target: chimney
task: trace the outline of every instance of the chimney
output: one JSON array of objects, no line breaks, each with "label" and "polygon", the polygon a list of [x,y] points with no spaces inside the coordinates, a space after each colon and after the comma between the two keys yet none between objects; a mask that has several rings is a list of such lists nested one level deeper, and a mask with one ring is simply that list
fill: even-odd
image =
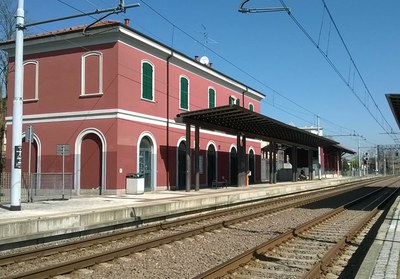
[{"label": "chimney", "polygon": [[195,57],[196,62],[197,61],[199,61],[199,56],[197,54]]},{"label": "chimney", "polygon": [[209,67],[212,68],[213,68],[213,63],[209,63]]},{"label": "chimney", "polygon": [[130,19],[129,18],[125,18],[124,20],[124,24],[128,26],[130,26]]}]

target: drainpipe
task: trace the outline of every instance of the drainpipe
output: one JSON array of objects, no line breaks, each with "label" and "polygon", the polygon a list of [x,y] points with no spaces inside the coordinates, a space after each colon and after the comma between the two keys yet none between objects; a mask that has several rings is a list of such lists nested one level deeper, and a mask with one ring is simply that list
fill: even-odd
[{"label": "drainpipe", "polygon": [[242,107],[245,107],[245,101],[244,103],[245,98],[243,97],[245,97],[245,93],[248,92],[248,87],[246,87],[246,90],[242,92]]},{"label": "drainpipe", "polygon": [[169,106],[170,98],[170,94],[169,73],[170,75],[169,67],[170,63],[169,61],[173,56],[173,51],[171,51],[171,53],[167,58],[167,82],[166,80],[167,86],[166,91],[167,97],[166,106],[167,114],[167,118],[166,137],[166,146],[167,144],[166,153],[167,151],[166,158],[166,172],[167,186],[167,190],[170,190],[170,173],[169,154],[170,150],[169,139],[169,127],[170,121],[169,110],[170,104]]}]

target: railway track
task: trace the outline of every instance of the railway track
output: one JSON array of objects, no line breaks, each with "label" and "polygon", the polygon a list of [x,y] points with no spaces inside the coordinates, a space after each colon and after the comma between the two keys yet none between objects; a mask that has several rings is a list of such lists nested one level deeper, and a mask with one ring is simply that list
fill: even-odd
[{"label": "railway track", "polygon": [[[204,233],[227,227],[239,222],[280,211],[297,206],[303,206],[311,202],[334,195],[333,190],[321,197],[321,193],[310,195],[309,193],[298,196],[296,202],[291,198],[285,202],[279,201],[284,204],[279,206],[266,203],[260,203],[255,205],[251,208],[246,207],[233,210],[218,212],[212,214],[208,214],[187,220],[178,220],[173,222],[169,222],[132,231],[118,233],[105,237],[101,237],[70,244],[47,248],[37,251],[27,252],[0,258],[0,266],[5,267],[16,265],[40,258],[53,257],[57,256],[66,257],[65,261],[55,264],[51,264],[22,273],[14,273],[6,278],[43,278],[71,272],[76,269],[83,268],[145,250]],[[153,239],[146,241],[138,241],[134,244],[126,245],[117,248],[113,247],[108,247],[100,252],[93,252],[93,255],[82,257],[77,257],[73,260],[67,260],[66,253],[87,247],[101,247],[107,243],[115,243],[126,238],[138,238],[139,236],[152,234],[161,230],[164,232],[170,230],[167,234],[160,237],[155,236]],[[228,218],[234,211],[243,213],[240,217]],[[211,219],[214,221],[210,224],[203,224],[202,221]],[[355,189],[362,186],[358,185],[353,185],[346,188],[352,187]],[[184,228],[188,224],[195,224],[194,227]],[[178,234],[176,229],[181,230]],[[370,181],[364,183],[370,184]],[[248,211],[257,211],[251,213]],[[320,196],[319,198],[314,195]]]},{"label": "railway track", "polygon": [[335,273],[334,259],[339,257],[344,246],[351,244],[356,235],[360,232],[377,213],[381,207],[398,195],[399,189],[387,187],[373,192],[355,200],[311,221],[281,235],[259,246],[229,260],[197,276],[196,279],[205,278],[222,278],[226,279],[243,278],[320,278],[329,273]]}]

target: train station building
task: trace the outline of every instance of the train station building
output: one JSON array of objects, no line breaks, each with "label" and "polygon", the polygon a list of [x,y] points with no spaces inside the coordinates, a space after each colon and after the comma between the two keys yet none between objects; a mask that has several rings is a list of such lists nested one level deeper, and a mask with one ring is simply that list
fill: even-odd
[{"label": "train station building", "polygon": [[[43,187],[45,175],[64,171],[70,174],[70,186],[76,194],[125,193],[127,175],[138,174],[144,177],[146,191],[154,191],[158,189],[187,190],[213,186],[217,181],[239,186],[256,183],[272,183],[285,180],[297,181],[299,167],[306,169],[309,180],[313,178],[318,169],[329,169],[340,175],[342,153],[351,152],[334,141],[298,128],[283,123],[260,114],[261,101],[265,98],[264,94],[216,70],[207,59],[188,56],[136,31],[126,22],[107,21],[93,25],[84,36],[85,25],[27,37],[24,42],[23,117],[23,137],[28,126],[33,128],[33,143],[24,142],[22,148],[22,172],[26,173],[30,169],[32,173],[42,175],[37,187]],[[11,167],[11,132],[14,71],[10,71],[8,79],[7,146],[7,165]],[[10,60],[9,69],[13,69],[15,41],[1,43],[0,48],[8,52]],[[60,146],[68,147],[69,153],[61,158],[59,151]]]}]

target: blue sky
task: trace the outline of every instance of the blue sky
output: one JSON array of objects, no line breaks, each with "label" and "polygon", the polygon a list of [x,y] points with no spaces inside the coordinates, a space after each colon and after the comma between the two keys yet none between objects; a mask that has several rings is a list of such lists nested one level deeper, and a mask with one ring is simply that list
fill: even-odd
[{"label": "blue sky", "polygon": [[[220,1],[214,0],[189,1],[181,0],[157,1],[139,1],[125,0],[125,5],[139,3],[141,7],[129,9],[126,14],[112,15],[107,19],[120,20],[130,18],[132,27],[192,57],[206,55],[213,64],[214,68],[265,94],[266,98],[262,103],[262,113],[277,120],[300,127],[317,125],[317,114],[325,136],[331,135],[343,145],[356,151],[359,137],[349,136],[355,133],[364,137],[360,142],[361,148],[379,144],[394,144],[393,136],[387,135],[385,131],[399,131],[385,96],[388,93],[400,93],[400,18],[397,13],[400,9],[400,0],[379,0],[325,0],[328,9],[353,59],[353,64],[321,0],[296,1],[288,0],[283,1],[291,10],[292,16],[310,36],[311,41],[286,12],[239,14],[238,9],[243,0]],[[119,0],[25,0],[26,20],[33,22],[115,7]],[[81,24],[91,23],[95,17],[84,17],[29,28],[28,33],[39,33]],[[278,0],[250,0],[244,6],[248,8],[259,8],[280,7],[282,2]],[[328,64],[321,51],[334,66],[336,71]]]}]

